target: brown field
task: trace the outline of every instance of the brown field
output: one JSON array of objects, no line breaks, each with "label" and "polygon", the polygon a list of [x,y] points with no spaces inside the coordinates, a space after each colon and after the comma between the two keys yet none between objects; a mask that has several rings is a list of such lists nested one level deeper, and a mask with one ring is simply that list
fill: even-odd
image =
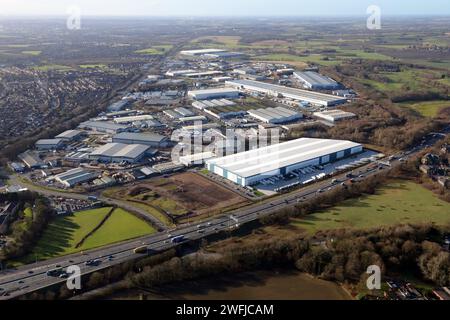
[{"label": "brown field", "polygon": [[168,178],[156,178],[125,188],[121,188],[108,192],[108,196],[119,199],[123,199],[149,207],[159,212],[176,220],[194,216],[220,214],[225,208],[231,208],[248,203],[247,199],[195,173],[181,173]]},{"label": "brown field", "polygon": [[181,204],[189,210],[200,214],[218,210],[246,202],[247,200],[243,197],[195,173],[183,173],[164,180],[166,180],[166,182],[158,187],[165,189],[171,198]]}]

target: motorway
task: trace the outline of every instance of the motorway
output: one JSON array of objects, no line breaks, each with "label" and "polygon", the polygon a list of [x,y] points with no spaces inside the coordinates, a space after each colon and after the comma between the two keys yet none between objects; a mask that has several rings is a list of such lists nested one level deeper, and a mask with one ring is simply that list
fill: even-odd
[{"label": "motorway", "polygon": [[[244,224],[272,214],[284,208],[291,207],[302,201],[306,201],[324,192],[339,188],[343,182],[350,183],[351,178],[347,178],[345,173],[329,179],[319,182],[288,194],[281,195],[275,198],[232,211],[225,215],[216,217],[196,224],[180,226],[174,229],[133,240],[81,253],[69,255],[32,264],[0,272],[0,300],[13,298],[59,283],[65,282],[67,280],[48,276],[46,272],[52,269],[74,265],[79,265],[83,274],[87,274],[107,268],[111,266],[145,256],[147,254],[136,254],[132,251],[138,247],[146,245],[153,254],[181,245],[178,243],[173,243],[169,240],[176,236],[183,235],[187,241],[197,240],[225,230],[236,228]],[[389,166],[381,165],[375,167],[371,164],[360,168],[358,172],[354,171],[353,183],[357,183],[372,175],[387,170],[423,150],[433,145],[446,134],[450,133],[450,125],[442,133],[427,135],[421,144],[408,151],[397,154]],[[85,262],[94,259],[102,260],[99,266],[86,266]]]}]

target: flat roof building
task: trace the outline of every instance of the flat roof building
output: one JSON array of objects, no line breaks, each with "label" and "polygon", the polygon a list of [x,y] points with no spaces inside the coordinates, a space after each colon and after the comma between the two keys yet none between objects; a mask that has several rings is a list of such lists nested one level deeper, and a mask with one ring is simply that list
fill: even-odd
[{"label": "flat roof building", "polygon": [[188,96],[193,99],[198,100],[218,99],[225,98],[233,99],[239,97],[239,91],[234,89],[228,88],[211,88],[211,89],[188,91]]},{"label": "flat roof building", "polygon": [[236,103],[232,101],[225,99],[213,99],[215,100],[199,101],[194,101],[192,104],[193,107],[197,109],[202,110],[212,107],[217,107],[232,106],[236,105]]},{"label": "flat roof building", "polygon": [[201,153],[197,153],[180,157],[178,161],[187,167],[189,167],[195,165],[203,165],[206,161],[216,157],[215,153],[209,152],[203,152]]},{"label": "flat roof building", "polygon": [[56,136],[55,138],[60,139],[64,141],[71,141],[78,140],[82,137],[83,133],[82,131],[78,130],[68,130]]},{"label": "flat roof building", "polygon": [[349,141],[304,138],[294,140],[232,155],[206,161],[206,166],[209,171],[214,173],[242,186],[246,186],[258,184],[262,180],[279,175],[284,175],[295,170],[316,165],[322,165],[333,162],[363,151],[362,145]]},{"label": "flat roof building", "polygon": [[277,85],[267,83],[258,81],[246,80],[233,80],[231,81],[226,81],[226,84],[240,90],[260,93],[279,98],[282,97],[300,101],[298,102],[305,101],[316,105],[325,106],[331,106],[347,102],[347,100],[336,96],[304,90]]},{"label": "flat roof building", "polygon": [[330,78],[320,74],[316,72],[310,71],[302,72],[296,71],[298,72],[294,72],[294,77],[300,81],[305,87],[314,90],[334,90],[338,89],[342,86],[334,80]]},{"label": "flat roof building", "polygon": [[321,112],[317,112],[313,113],[313,116],[317,117],[317,118],[325,120],[332,123],[344,120],[353,119],[351,118],[356,118],[356,115],[354,113],[342,111],[342,110],[335,109],[333,110],[329,110]]},{"label": "flat roof building", "polygon": [[103,162],[115,162],[119,163],[122,162],[135,163],[140,161],[146,154],[150,148],[148,145],[136,144],[110,143],[96,149],[89,155],[89,159],[98,161]]},{"label": "flat roof building", "polygon": [[122,132],[129,130],[129,126],[117,124],[112,122],[100,121],[87,121],[82,123],[78,126],[78,127],[82,129],[85,129],[94,131],[102,133],[109,133],[114,134]]},{"label": "flat roof building", "polygon": [[170,142],[170,139],[164,136],[154,133],[119,133],[112,137],[112,143],[131,144],[139,144],[148,146],[156,148],[163,148],[169,146]]},{"label": "flat roof building", "polygon": [[63,140],[61,139],[40,139],[42,140],[38,140],[35,144],[36,149],[41,150],[53,150],[60,149],[63,145]]},{"label": "flat roof building", "polygon": [[258,120],[266,123],[277,124],[281,124],[295,121],[303,118],[303,115],[300,113],[286,108],[280,107],[274,108],[269,108],[253,110],[249,110],[248,113],[250,116]]},{"label": "flat roof building", "polygon": [[170,70],[166,72],[166,76],[171,77],[185,76],[187,74],[191,74],[196,72],[196,70],[190,69],[184,69],[182,70]]},{"label": "flat roof building", "polygon": [[115,112],[124,110],[128,105],[129,105],[130,101],[126,99],[123,99],[110,105],[107,109],[108,112]]},{"label": "flat roof building", "polygon": [[119,117],[114,119],[114,122],[117,124],[132,123],[138,121],[142,121],[153,120],[154,118],[153,116],[149,115],[139,115],[135,116]]},{"label": "flat roof building", "polygon": [[179,53],[182,55],[195,57],[193,56],[202,56],[208,54],[215,54],[225,52],[227,52],[227,50],[221,49],[216,49],[212,48],[210,49],[206,49],[188,50],[184,50]]}]

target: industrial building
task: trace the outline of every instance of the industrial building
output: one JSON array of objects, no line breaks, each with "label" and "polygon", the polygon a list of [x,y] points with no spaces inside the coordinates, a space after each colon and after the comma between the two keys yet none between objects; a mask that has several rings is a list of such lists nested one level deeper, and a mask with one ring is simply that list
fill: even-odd
[{"label": "industrial building", "polygon": [[206,161],[216,157],[215,153],[209,152],[203,152],[201,153],[195,153],[190,155],[182,156],[179,158],[179,162],[188,167],[195,165],[203,165]]},{"label": "industrial building", "polygon": [[313,113],[313,116],[327,121],[332,123],[344,120],[348,120],[354,118],[356,118],[356,115],[354,113],[342,111],[342,110],[335,109],[333,110],[329,110],[321,112],[317,112]]},{"label": "industrial building", "polygon": [[155,148],[164,148],[170,146],[170,139],[164,136],[158,134],[152,133],[119,133],[112,137],[112,143],[129,144],[137,144],[149,146]]},{"label": "industrial building", "polygon": [[130,102],[130,100],[124,99],[110,105],[107,109],[108,112],[115,112],[124,110],[129,104]]},{"label": "industrial building", "polygon": [[303,116],[301,113],[288,109],[281,107],[274,108],[269,108],[253,110],[249,110],[248,113],[250,116],[260,121],[265,123],[276,124],[281,124],[296,121],[303,118]]},{"label": "industrial building", "polygon": [[79,140],[82,138],[83,134],[83,132],[78,130],[68,130],[56,136],[55,138],[60,139],[64,141],[70,142],[71,141]]},{"label": "industrial building", "polygon": [[40,168],[44,166],[44,164],[37,153],[30,151],[25,151],[25,152],[19,155],[18,157],[27,167],[31,169],[35,169]]},{"label": "industrial building", "polygon": [[246,54],[238,52],[218,52],[214,53],[209,53],[202,55],[206,58],[215,59],[228,59],[243,58],[247,56]]},{"label": "industrial building", "polygon": [[227,52],[227,50],[221,49],[216,49],[210,48],[212,49],[205,49],[189,50],[185,50],[180,52],[181,55],[194,57],[197,56],[202,56],[208,54],[214,54],[218,53]]},{"label": "industrial building", "polygon": [[232,99],[239,98],[239,91],[234,89],[228,88],[214,88],[210,89],[198,90],[190,91],[188,92],[188,96],[193,99],[198,100],[218,99],[225,98]]},{"label": "industrial building", "polygon": [[197,109],[202,110],[212,107],[216,107],[233,106],[237,103],[234,102],[226,99],[219,99],[221,100],[214,99],[216,100],[197,101],[193,102],[192,105],[193,107]]},{"label": "industrial building", "polygon": [[173,119],[177,119],[185,117],[190,117],[195,115],[193,112],[185,108],[181,107],[171,110],[167,110],[163,111],[163,113]]},{"label": "industrial building", "polygon": [[110,122],[102,121],[87,121],[82,123],[78,126],[81,130],[82,129],[90,130],[102,133],[107,133],[114,134],[122,132],[129,130],[129,127],[125,125],[122,125]]},{"label": "industrial building", "polygon": [[224,119],[243,116],[247,114],[247,112],[241,108],[237,106],[217,106],[219,107],[215,107],[204,109],[204,112],[211,115],[212,116],[219,119]]},{"label": "industrial building", "polygon": [[217,76],[224,74],[220,71],[201,71],[199,72],[187,73],[182,76],[184,76],[190,78],[201,78]]},{"label": "industrial building", "polygon": [[165,75],[169,77],[174,77],[185,76],[187,74],[191,74],[196,72],[196,70],[190,69],[185,69],[181,70],[171,70],[167,71]]},{"label": "industrial building", "polygon": [[131,123],[139,121],[146,121],[155,119],[150,115],[137,115],[135,116],[119,117],[114,119],[114,122],[117,124]]},{"label": "industrial building", "polygon": [[197,121],[206,122],[207,120],[208,119],[204,116],[191,116],[189,117],[182,117],[178,119],[179,122],[184,123],[196,122]]},{"label": "industrial building", "polygon": [[293,74],[295,78],[301,82],[305,88],[316,90],[338,90],[342,86],[334,80],[330,78],[313,71],[299,72],[298,71]]},{"label": "industrial building", "polygon": [[40,139],[42,140],[38,140],[35,144],[36,149],[41,150],[53,150],[60,149],[63,145],[63,140],[61,139]]},{"label": "industrial building", "polygon": [[206,161],[206,166],[208,170],[233,182],[243,186],[255,185],[262,180],[279,175],[284,175],[294,170],[316,165],[324,165],[364,151],[362,145],[350,141],[302,138],[286,142],[256,149]]},{"label": "industrial building", "polygon": [[347,100],[336,96],[304,90],[277,85],[257,81],[247,80],[233,80],[231,81],[226,81],[226,84],[240,90],[254,92],[271,96],[278,98],[282,97],[292,99],[301,102],[307,102],[313,104],[327,107],[343,103],[345,103]]},{"label": "industrial building", "polygon": [[99,174],[97,172],[91,171],[86,170],[82,168],[76,168],[60,174],[54,176],[54,179],[67,187],[72,187],[78,184],[86,182],[93,180],[97,178]]},{"label": "industrial building", "polygon": [[136,144],[110,143],[96,149],[89,155],[89,159],[98,161],[103,162],[115,162],[119,163],[121,162],[136,163],[140,161],[147,153],[150,148],[148,145]]}]

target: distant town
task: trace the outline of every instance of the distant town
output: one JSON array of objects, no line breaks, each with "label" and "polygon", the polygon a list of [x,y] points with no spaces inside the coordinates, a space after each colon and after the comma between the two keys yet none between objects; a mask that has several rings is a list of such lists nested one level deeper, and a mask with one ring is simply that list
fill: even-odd
[{"label": "distant town", "polygon": [[[326,281],[337,298],[372,300],[450,300],[450,229],[450,156],[448,34],[438,22],[425,32],[428,42],[401,38],[402,29],[391,22],[392,30],[384,31],[385,42],[368,33],[336,25],[342,39],[336,40],[338,31],[322,31],[319,26],[303,25],[308,35],[298,32],[296,22],[281,24],[287,33],[278,41],[278,28],[269,25],[260,36],[250,23],[207,22],[211,30],[189,23],[193,36],[186,40],[184,28],[159,20],[149,32],[138,23],[128,22],[137,31],[131,32],[128,45],[121,42],[128,33],[112,22],[110,27],[93,20],[103,32],[87,34],[88,51],[66,51],[70,43],[61,44],[62,51],[32,42],[27,48],[0,38],[0,46],[9,52],[0,66],[2,81],[1,123],[0,228],[0,299],[66,299],[74,295],[84,299],[111,298],[110,293],[148,299],[151,292],[180,297],[194,293],[166,292],[165,284],[205,281],[218,274],[226,278],[228,274],[290,269],[300,273],[314,276],[315,281]],[[81,266],[84,289],[69,290],[65,286],[72,265]],[[370,267],[377,265],[384,279],[377,289],[364,288]],[[371,40],[361,44],[354,37],[361,32]],[[17,32],[8,21],[5,32]],[[56,32],[50,21],[44,28]],[[426,63],[421,63],[421,57],[430,55]],[[41,55],[53,62],[45,65]],[[31,22],[24,29],[34,29]]]}]

